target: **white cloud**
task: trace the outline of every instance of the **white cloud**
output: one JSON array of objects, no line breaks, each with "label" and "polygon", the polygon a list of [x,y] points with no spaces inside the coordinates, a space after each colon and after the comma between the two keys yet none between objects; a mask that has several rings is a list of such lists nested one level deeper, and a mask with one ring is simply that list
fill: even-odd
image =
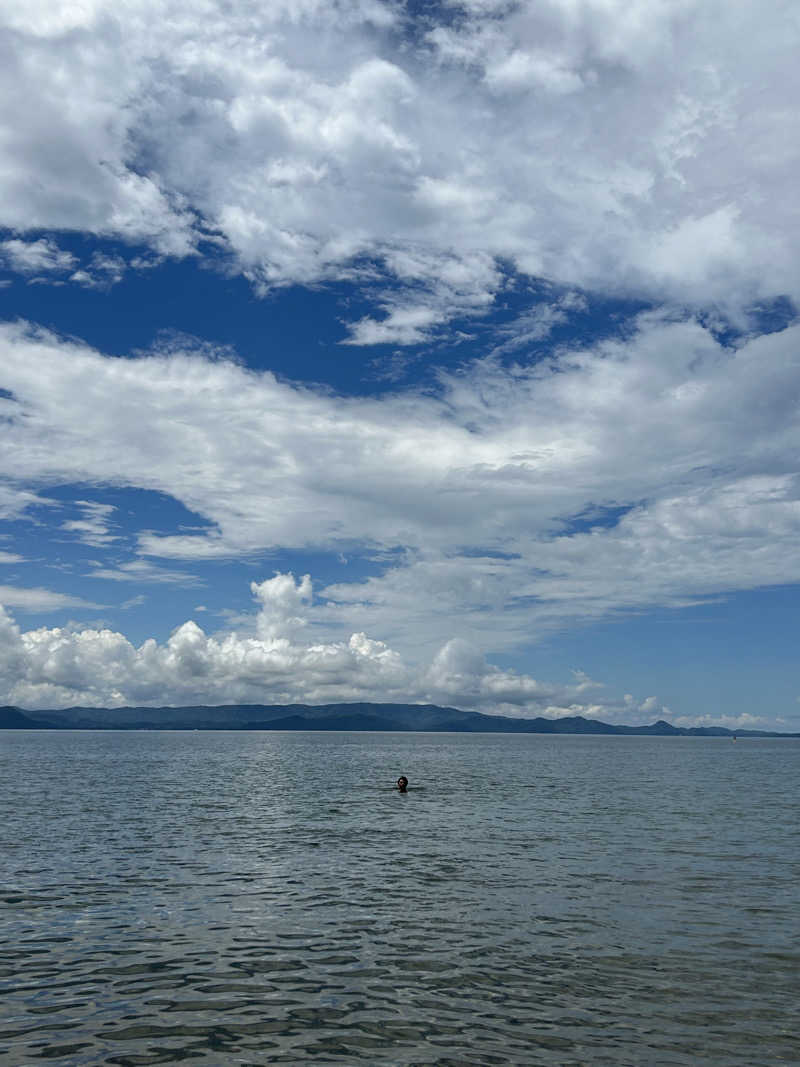
[{"label": "white cloud", "polygon": [[57,279],[53,284],[62,284],[64,279],[87,288],[107,289],[121,280],[127,268],[125,261],[120,256],[94,252],[85,265],[79,265],[79,260],[71,253],[62,249],[50,238],[41,238],[27,241],[18,237],[0,242],[0,263],[9,269],[37,281],[46,280],[46,276],[52,276],[49,280]]},{"label": "white cloud", "polygon": [[33,275],[43,273],[51,273],[62,274],[73,269],[77,261],[72,254],[59,248],[52,240],[43,238],[31,241],[15,238],[0,242],[0,255],[10,269],[25,275]]},{"label": "white cloud", "polygon": [[[442,394],[345,399],[293,386],[210,355],[169,354],[134,360],[107,359],[80,345],[7,325],[0,332],[9,418],[0,441],[0,467],[30,485],[95,484],[139,487],[169,494],[212,524],[201,532],[140,536],[142,554],[195,560],[247,556],[279,548],[386,554],[385,573],[328,588],[316,622],[334,632],[365,630],[414,655],[453,636],[451,619],[459,618],[459,634],[485,650],[511,649],[564,622],[660,605],[678,606],[729,591],[800,580],[800,480],[795,459],[800,447],[796,417],[798,326],[725,349],[698,323],[645,314],[631,336],[576,350],[567,349],[531,367],[502,368],[491,359],[442,378]],[[165,570],[140,560],[98,567],[98,575],[123,579],[169,579]],[[604,508],[620,508],[622,517],[603,523]]]},{"label": "white cloud", "polygon": [[83,543],[96,547],[105,547],[119,539],[118,535],[110,533],[110,518],[116,510],[114,506],[92,501],[80,500],[75,503],[83,514],[82,519],[63,521],[60,528],[76,535]]},{"label": "white cloud", "polygon": [[123,610],[128,610],[132,608],[140,606],[147,602],[147,597],[142,594],[137,595],[128,599],[120,604],[120,608]]},{"label": "white cloud", "polygon": [[98,253],[94,253],[87,265],[76,271],[70,276],[69,280],[90,289],[97,289],[106,290],[121,281],[127,268],[127,264],[120,256]]},{"label": "white cloud", "polygon": [[163,645],[151,639],[136,648],[121,634],[108,629],[46,628],[23,632],[0,607],[0,701],[30,708],[52,708],[74,705],[168,704],[253,702],[272,703],[320,703],[356,700],[439,702],[468,709],[530,717],[541,713],[551,717],[578,714],[637,722],[655,709],[652,699],[640,707],[633,702],[594,697],[587,702],[587,692],[599,686],[581,676],[571,685],[548,684],[490,666],[479,653],[457,638],[445,644],[427,668],[410,665],[384,643],[355,632],[345,641],[298,640],[311,605],[312,589],[309,575],[296,582],[291,574],[278,574],[251,587],[260,609],[252,622],[253,637],[236,632],[210,637],[193,621],[184,622]]},{"label": "white cloud", "polygon": [[[2,11],[0,224],[16,234],[0,243],[4,264],[30,278],[104,287],[121,279],[126,263],[99,252],[80,263],[53,238],[57,231],[110,236],[142,245],[129,265],[136,270],[213,245],[262,292],[276,285],[349,279],[374,303],[346,328],[350,345],[410,345],[441,337],[450,319],[478,316],[491,307],[515,271],[567,287],[570,294],[522,311],[492,355],[506,357],[542,340],[575,309],[580,288],[702,308],[747,328],[747,309],[781,294],[800,297],[796,181],[799,149],[791,101],[800,87],[794,6],[688,0],[557,0],[517,3],[465,0],[451,18],[409,27],[402,6],[369,0],[231,5],[209,0],[200,16],[183,0],[133,0],[123,5],[10,0]],[[142,554],[199,560],[305,547],[394,559],[381,575],[328,588],[322,601],[289,604],[286,619],[305,620],[341,659],[355,654],[342,634],[369,631],[418,664],[431,647],[450,649],[427,668],[430,686],[460,674],[475,694],[525,692],[525,685],[473,660],[453,636],[483,650],[511,649],[564,622],[800,579],[796,328],[726,348],[697,323],[664,313],[642,317],[628,339],[559,350],[548,361],[506,369],[494,358],[441,378],[441,395],[400,394],[380,400],[335,398],[179,348],[144,360],[116,360],[20,327],[2,327],[0,471],[0,516],[15,519],[50,501],[34,491],[67,484],[133,486],[169,494],[211,524],[206,532],[140,536]],[[119,580],[186,580],[180,573],[140,559],[98,565],[94,575]],[[91,504],[67,531],[103,549],[114,543],[111,513]],[[54,592],[10,589],[11,604],[65,606]],[[608,508],[622,509],[619,522],[601,521]]]},{"label": "white cloud", "polygon": [[[737,715],[724,714],[716,717],[707,714],[695,716],[676,716],[670,719],[677,726],[700,727],[722,727],[733,730],[739,729],[744,730],[749,729],[756,730],[771,729],[775,730],[788,729],[781,719],[774,720],[778,725],[773,724],[767,718],[749,713],[742,713]],[[791,725],[788,731],[792,731]]]},{"label": "white cloud", "polygon": [[88,573],[88,577],[107,580],[127,582],[175,584],[188,586],[202,584],[198,577],[188,572],[166,569],[146,560],[136,559],[108,566],[103,566],[97,563],[94,568]]},{"label": "white cloud", "polygon": [[[737,310],[765,297],[800,293],[795,178],[800,150],[790,101],[798,95],[797,22],[793,4],[686,0],[527,0],[513,4],[466,4],[426,34],[408,33],[400,4],[353,1],[233,6],[208,0],[199,19],[187,0],[138,0],[111,10],[101,4],[6,3],[4,63],[0,69],[0,128],[7,164],[0,178],[0,224],[15,229],[75,230],[147,243],[159,256],[196,252],[201,234],[222,243],[257,287],[384,273],[407,292],[376,297],[381,311],[351,325],[352,343],[414,343],[440,328],[447,315],[474,314],[490,304],[507,266],[554,282]],[[430,285],[430,263],[465,273],[459,284]]]},{"label": "white cloud", "polygon": [[514,352],[524,353],[525,348],[547,339],[555,328],[568,322],[571,313],[586,310],[587,306],[585,298],[576,292],[567,292],[553,299],[540,301],[519,315],[512,323],[500,327],[498,331],[503,340],[490,353],[494,358]]},{"label": "white cloud", "polygon": [[[20,487],[15,481],[0,481],[0,518],[7,521],[19,518],[35,507],[55,507],[55,502],[39,495],[28,489]],[[0,406],[4,402],[0,397]]]},{"label": "white cloud", "polygon": [[259,637],[266,641],[277,639],[284,634],[293,633],[307,624],[303,616],[304,606],[311,602],[312,590],[310,575],[306,574],[297,584],[292,574],[276,574],[276,576],[260,583],[251,582],[251,591],[253,596],[261,605],[258,621],[257,630]]},{"label": "white cloud", "polygon": [[31,613],[45,613],[71,607],[90,608],[96,608],[101,606],[78,597],[60,593],[43,588],[28,588],[4,585],[0,585],[0,605]]},{"label": "white cloud", "polygon": [[407,305],[394,307],[388,304],[384,306],[387,313],[385,319],[377,320],[366,317],[353,324],[349,344],[360,345],[390,344],[401,345],[410,345],[419,343],[425,340],[430,330],[440,319],[432,307],[424,305]]},{"label": "white cloud", "polygon": [[456,317],[469,317],[486,312],[501,284],[502,276],[490,257],[484,254],[460,255],[426,253],[404,249],[385,254],[383,261],[389,274],[403,285],[413,286],[410,292],[405,289],[385,291],[378,299],[384,318],[378,319],[367,316],[350,325],[349,345],[391,344],[408,345],[422,343],[441,326]]}]

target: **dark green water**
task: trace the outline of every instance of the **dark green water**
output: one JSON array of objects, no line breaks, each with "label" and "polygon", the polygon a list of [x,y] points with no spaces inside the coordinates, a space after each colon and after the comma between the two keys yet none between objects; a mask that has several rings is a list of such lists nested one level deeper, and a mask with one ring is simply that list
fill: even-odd
[{"label": "dark green water", "polygon": [[[139,1065],[189,1060],[213,1064],[767,1064],[800,1062],[796,1009],[800,994],[800,744],[791,741],[318,733],[118,733],[0,732],[0,1062],[6,1066],[38,1063]],[[390,788],[400,772],[412,779],[405,797]]]}]

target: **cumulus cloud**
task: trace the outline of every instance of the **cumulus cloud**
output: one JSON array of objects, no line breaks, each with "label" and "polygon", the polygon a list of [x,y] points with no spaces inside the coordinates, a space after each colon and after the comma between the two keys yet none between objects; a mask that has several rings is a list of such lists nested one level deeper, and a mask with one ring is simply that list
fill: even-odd
[{"label": "cumulus cloud", "polygon": [[[798,293],[796,182],[799,150],[791,107],[800,86],[794,4],[687,0],[524,0],[515,4],[464,3],[409,20],[401,4],[371,0],[235,5],[209,0],[200,19],[186,0],[138,0],[112,9],[104,4],[9,3],[3,9],[4,62],[0,67],[0,127],[8,163],[0,178],[0,224],[14,229],[75,230],[145,243],[158,255],[193,255],[211,239],[258,288],[339,278],[390,278],[405,292],[377,295],[378,310],[350,325],[352,343],[414,343],[436,331],[448,315],[473,314],[490,305],[508,269],[565,284],[740,311],[760,298]],[[460,280],[431,283],[432,274],[460,274]]]},{"label": "cumulus cloud", "polygon": [[490,664],[478,648],[461,638],[452,638],[441,647],[423,676],[423,684],[434,700],[444,704],[457,693],[461,705],[480,710],[491,708],[494,712],[514,717],[529,717],[534,713],[552,717],[579,715],[591,718],[613,715],[616,721],[638,719],[641,713],[661,710],[655,702],[639,705],[628,695],[623,702],[603,698],[596,692],[604,687],[577,671],[574,684],[564,685],[543,682],[511,670],[502,670]]},{"label": "cumulus cloud", "polygon": [[437,702],[469,709],[527,717],[542,714],[553,717],[577,714],[636,722],[645,720],[656,708],[653,698],[638,707],[630,697],[621,702],[597,697],[598,684],[580,676],[574,684],[555,685],[494,667],[461,639],[449,640],[428,666],[414,666],[385,644],[359,632],[342,641],[300,640],[300,632],[309,619],[313,590],[308,574],[298,581],[292,574],[278,574],[250,587],[259,609],[251,625],[252,634],[229,633],[211,637],[192,620],[180,625],[162,645],[151,638],[136,648],[123,635],[110,629],[42,628],[23,632],[0,606],[0,702],[31,708],[54,708],[75,705],[104,706],[250,702],[311,704],[354,700]]},{"label": "cumulus cloud", "polygon": [[259,583],[251,582],[251,591],[254,597],[261,605],[261,610],[258,616],[257,630],[259,637],[268,641],[277,639],[283,635],[297,630],[306,625],[303,608],[311,601],[312,589],[310,575],[306,574],[297,584],[292,574],[278,574],[273,578]]}]

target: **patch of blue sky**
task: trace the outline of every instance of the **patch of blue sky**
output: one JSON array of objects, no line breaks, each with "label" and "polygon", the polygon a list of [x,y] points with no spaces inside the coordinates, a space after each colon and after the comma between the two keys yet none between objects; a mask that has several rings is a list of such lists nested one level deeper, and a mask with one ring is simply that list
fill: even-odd
[{"label": "patch of blue sky", "polygon": [[512,552],[508,552],[497,549],[463,546],[455,546],[453,549],[453,554],[461,558],[474,559],[483,559],[505,561],[509,561],[521,558],[519,553]]},{"label": "patch of blue sky", "polygon": [[637,507],[637,503],[622,505],[601,505],[591,506],[582,510],[579,514],[567,517],[559,521],[558,534],[564,536],[571,536],[575,534],[585,533],[594,529],[611,529],[618,525],[621,519]]},{"label": "patch of blue sky", "polygon": [[785,329],[798,319],[798,308],[788,296],[781,296],[771,300],[767,300],[751,307],[748,312],[751,322],[751,328],[753,333],[760,335],[779,332]]},{"label": "patch of blue sky", "polygon": [[545,635],[520,652],[491,655],[491,662],[506,669],[525,670],[537,677],[558,677],[566,681],[576,668],[601,682],[624,677],[626,690],[642,698],[653,693],[677,715],[691,708],[691,714],[712,716],[749,714],[781,717],[789,730],[800,730],[796,658],[796,640],[798,609],[796,586],[781,585],[734,593],[674,609],[659,607],[631,614],[614,614],[594,623],[571,620],[564,628]]},{"label": "patch of blue sky", "polygon": [[[120,281],[108,287],[90,287],[75,283],[62,276],[43,275],[40,283],[5,270],[2,276],[13,283],[0,290],[0,319],[26,319],[57,333],[78,338],[108,355],[129,356],[144,353],[159,343],[181,336],[190,344],[201,337],[203,345],[226,349],[253,369],[268,369],[285,379],[320,382],[342,392],[361,392],[362,371],[351,358],[343,359],[339,343],[346,333],[340,322],[344,289],[339,286],[318,287],[311,293],[300,287],[288,287],[261,298],[242,275],[226,275],[224,257],[210,260],[166,259],[152,267],[127,269]],[[132,260],[145,251],[113,242],[58,234],[58,244],[84,263],[95,253]]]},{"label": "patch of blue sky", "polygon": [[[311,574],[315,603],[325,603],[324,587],[338,582],[357,583],[385,572],[388,560],[370,555],[366,550],[350,554],[338,551],[277,549],[258,552],[242,558],[193,561],[160,561],[148,556],[148,562],[171,571],[179,568],[197,579],[196,585],[138,580],[130,584],[130,592],[118,581],[96,579],[93,585],[104,589],[103,604],[113,601],[119,612],[106,610],[105,615],[116,620],[119,627],[137,643],[151,636],[163,642],[175,626],[191,618],[209,633],[230,628],[244,632],[253,626],[258,608],[251,591],[251,582],[259,583],[279,573],[292,572],[298,580],[305,574]],[[143,594],[147,599],[135,606],[125,605],[134,593]],[[310,637],[314,625],[312,621],[306,634]]]},{"label": "patch of blue sky", "polygon": [[415,45],[422,44],[427,34],[438,26],[449,27],[458,25],[464,21],[466,13],[463,6],[451,0],[401,0],[397,7],[404,17],[399,23],[396,31],[402,39]]},{"label": "patch of blue sky", "polygon": [[382,573],[400,558],[399,551],[374,551],[362,544],[344,545],[336,550],[266,549],[237,558],[207,559],[165,559],[137,554],[138,538],[142,533],[203,535],[214,526],[172,497],[159,492],[133,488],[70,485],[41,489],[42,504],[31,508],[25,517],[4,524],[3,550],[21,555],[24,561],[5,565],[1,583],[48,589],[57,594],[77,598],[100,607],[69,605],[32,611],[18,606],[14,610],[21,618],[43,614],[60,626],[69,619],[80,619],[88,625],[107,625],[123,630],[136,644],[151,636],[163,641],[175,626],[192,617],[210,632],[255,612],[250,586],[283,571],[312,575],[318,600],[325,586],[338,582],[358,582]]},{"label": "patch of blue sky", "polygon": [[[491,351],[501,364],[535,363],[562,345],[581,346],[624,332],[646,304],[636,300],[605,299],[572,293],[515,276],[510,264],[502,264],[506,282],[488,310],[457,316],[417,344],[349,345],[349,326],[368,316],[380,323],[387,294],[401,290],[383,273],[380,262],[366,259],[352,263],[360,282],[333,281],[311,287],[285,286],[260,295],[248,279],[231,271],[228,255],[211,251],[198,258],[156,260],[146,249],[80,235],[34,233],[25,237],[52,241],[75,259],[74,269],[23,275],[1,268],[0,319],[26,319],[58,334],[80,339],[108,355],[135,356],[169,344],[226,354],[253,369],[271,371],[282,379],[320,385],[345,395],[378,395],[404,387],[437,389],[437,372],[471,363]],[[69,279],[94,262],[125,262],[117,281],[96,270],[97,284],[83,284]],[[426,300],[426,290],[420,287],[419,300]],[[541,313],[532,330],[530,317]]]},{"label": "patch of blue sky", "polygon": [[[148,268],[131,268],[111,287],[91,287],[71,282],[66,274],[35,274],[27,278],[8,270],[0,272],[0,278],[12,283],[0,289],[0,319],[24,319],[62,335],[79,338],[105,354],[123,356],[141,355],[159,344],[181,339],[189,346],[202,340],[203,347],[217,347],[256,370],[269,370],[284,379],[322,384],[346,395],[383,391],[387,383],[370,370],[370,352],[356,359],[353,350],[340,347],[347,335],[342,320],[366,314],[370,307],[349,283],[321,285],[311,290],[298,286],[283,287],[261,297],[241,274],[228,275],[224,256],[210,259],[168,259]],[[146,251],[115,242],[58,234],[58,245],[84,263],[96,253],[132,260]]]},{"label": "patch of blue sky", "polygon": [[772,299],[766,299],[745,309],[744,316],[735,321],[716,308],[703,309],[698,314],[698,320],[711,331],[719,344],[725,347],[735,346],[744,338],[752,335],[759,336],[780,332],[798,320],[798,309],[788,296],[779,296]]},{"label": "patch of blue sky", "polygon": [[[536,354],[566,345],[575,346],[594,343],[612,336],[625,335],[639,314],[654,307],[650,301],[629,296],[621,297],[575,289],[519,275],[510,262],[502,263],[506,284],[496,300],[491,325],[510,342],[505,349],[509,356],[516,348]],[[531,325],[540,325],[539,331],[530,330]]]},{"label": "patch of blue sky", "polygon": [[189,510],[180,502],[167,494],[147,489],[74,484],[39,488],[39,493],[44,503],[30,510],[31,528],[34,532],[40,519],[47,521],[50,529],[59,529],[63,523],[80,520],[84,512],[84,503],[94,504],[113,509],[108,516],[109,529],[123,542],[130,542],[136,534],[145,530],[164,531],[176,529],[195,530],[208,528],[212,525],[201,516]]},{"label": "patch of blue sky", "polygon": [[23,517],[8,522],[4,527],[9,543],[33,565],[40,559],[48,560],[42,565],[66,572],[88,567],[92,561],[100,562],[110,555],[118,562],[130,557],[136,548],[138,534],[146,530],[202,530],[211,524],[188,510],[178,501],[162,493],[142,489],[110,488],[93,485],[38,486],[41,503],[31,505]]}]

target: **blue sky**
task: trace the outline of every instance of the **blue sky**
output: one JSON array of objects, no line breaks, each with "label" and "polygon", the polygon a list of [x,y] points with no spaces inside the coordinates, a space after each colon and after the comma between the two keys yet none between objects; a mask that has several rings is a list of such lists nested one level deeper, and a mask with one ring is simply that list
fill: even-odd
[{"label": "blue sky", "polygon": [[491,712],[800,729],[795,641],[800,569],[798,290],[795,120],[784,104],[796,94],[799,24],[791,5],[719,4],[552,0],[511,5],[479,0],[423,8],[384,0],[228,6],[211,1],[201,21],[182,0],[139,0],[129,5],[13,4],[6,8],[0,122],[8,165],[0,174],[0,519],[0,701],[28,706],[367,700],[429,701]]}]

